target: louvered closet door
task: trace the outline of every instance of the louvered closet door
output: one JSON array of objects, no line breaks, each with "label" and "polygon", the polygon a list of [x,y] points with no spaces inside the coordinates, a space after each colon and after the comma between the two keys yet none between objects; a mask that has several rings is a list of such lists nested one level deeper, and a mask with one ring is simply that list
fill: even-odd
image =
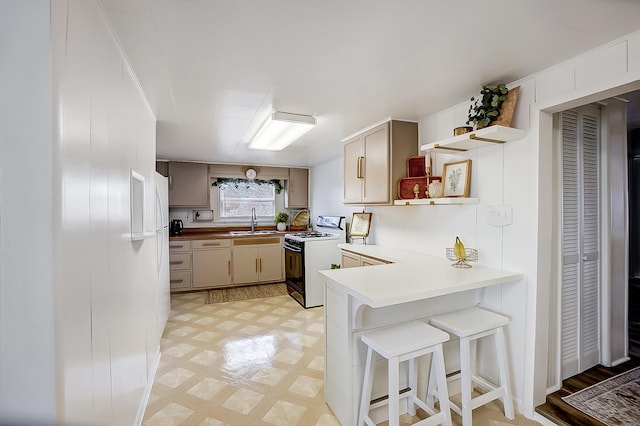
[{"label": "louvered closet door", "polygon": [[600,286],[599,249],[600,245],[599,212],[599,132],[600,116],[599,109],[590,106],[568,111],[562,113],[562,253],[562,302],[561,306],[562,312],[561,346],[562,354],[562,379],[570,377],[598,364],[600,360],[599,312]]}]

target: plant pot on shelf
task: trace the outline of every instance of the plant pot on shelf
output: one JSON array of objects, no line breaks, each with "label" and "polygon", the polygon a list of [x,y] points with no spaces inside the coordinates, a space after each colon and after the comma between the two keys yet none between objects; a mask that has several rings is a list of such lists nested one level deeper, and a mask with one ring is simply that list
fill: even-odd
[{"label": "plant pot on shelf", "polygon": [[284,230],[285,232],[287,227],[285,222],[278,222],[276,226],[277,230],[283,232]]},{"label": "plant pot on shelf", "polygon": [[520,89],[520,86],[508,90],[504,84],[500,84],[495,87],[490,87],[484,86],[481,92],[480,96],[470,98],[472,103],[469,108],[469,114],[467,124],[473,124],[473,129],[478,130],[493,125],[498,125],[510,127],[518,97]]}]

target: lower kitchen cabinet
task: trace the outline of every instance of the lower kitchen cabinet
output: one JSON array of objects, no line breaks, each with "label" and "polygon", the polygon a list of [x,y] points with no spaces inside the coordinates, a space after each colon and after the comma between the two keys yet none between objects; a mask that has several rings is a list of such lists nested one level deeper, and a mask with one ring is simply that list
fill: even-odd
[{"label": "lower kitchen cabinet", "polygon": [[354,253],[345,250],[341,250],[341,268],[347,268],[369,266],[385,264],[390,263],[385,261],[378,259]]},{"label": "lower kitchen cabinet", "polygon": [[281,237],[238,239],[233,241],[233,281],[235,285],[243,284],[280,281],[284,279],[284,266],[282,242]]},{"label": "lower kitchen cabinet", "polygon": [[239,285],[269,283],[284,281],[284,258],[282,237],[264,237],[242,238],[232,239],[224,238],[205,240],[181,241],[170,241],[170,275],[171,291],[199,290]]},{"label": "lower kitchen cabinet", "polygon": [[187,290],[191,289],[191,275],[192,271],[191,264],[191,241],[172,241],[169,245],[170,280],[170,290],[173,291]]},{"label": "lower kitchen cabinet", "polygon": [[192,287],[195,289],[230,286],[232,283],[232,276],[231,271],[232,267],[231,246],[231,240],[200,240],[192,241]]}]

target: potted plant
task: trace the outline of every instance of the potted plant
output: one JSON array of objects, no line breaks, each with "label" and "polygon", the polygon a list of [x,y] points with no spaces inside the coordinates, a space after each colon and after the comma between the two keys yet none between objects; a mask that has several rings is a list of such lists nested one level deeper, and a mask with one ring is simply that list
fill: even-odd
[{"label": "potted plant", "polygon": [[288,222],[289,218],[289,214],[285,212],[280,212],[275,215],[275,221],[277,225],[276,226],[278,231],[285,231],[286,229],[286,223]]},{"label": "potted plant", "polygon": [[471,100],[472,103],[469,108],[468,119],[467,124],[473,124],[476,129],[487,127],[500,115],[500,111],[503,103],[507,98],[507,94],[509,91],[503,83],[493,87],[484,86],[480,93],[481,97],[472,97]]}]

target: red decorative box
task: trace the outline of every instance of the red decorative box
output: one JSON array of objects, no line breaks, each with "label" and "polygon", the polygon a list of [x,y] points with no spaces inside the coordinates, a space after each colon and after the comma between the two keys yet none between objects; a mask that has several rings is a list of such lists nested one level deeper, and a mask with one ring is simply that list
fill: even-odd
[{"label": "red decorative box", "polygon": [[398,195],[399,199],[416,199],[414,189],[417,184],[418,186],[418,198],[427,198],[427,176],[421,177],[415,177],[401,178],[398,182]]},{"label": "red decorative box", "polygon": [[415,199],[414,189],[416,184],[418,185],[418,199],[429,198],[427,193],[429,184],[434,181],[442,181],[441,176],[433,176],[429,177],[419,177],[401,178],[398,182],[398,199]]},{"label": "red decorative box", "polygon": [[407,159],[407,177],[423,177],[427,175],[426,171],[426,167],[425,156],[414,156]]}]

